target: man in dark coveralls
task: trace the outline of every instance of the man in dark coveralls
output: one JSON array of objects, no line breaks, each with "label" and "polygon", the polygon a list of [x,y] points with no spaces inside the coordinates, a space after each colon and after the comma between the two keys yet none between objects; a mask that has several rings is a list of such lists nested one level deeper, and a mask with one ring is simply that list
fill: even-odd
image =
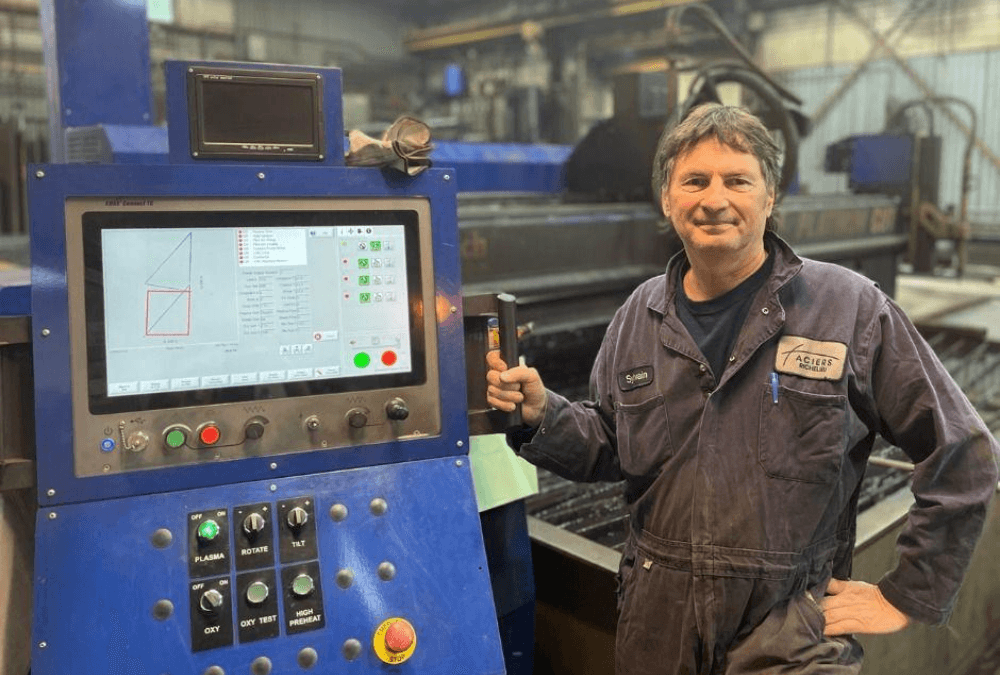
[{"label": "man in dark coveralls", "polygon": [[[591,374],[592,401],[572,403],[545,388],[536,370],[522,366],[508,369],[496,352],[489,355],[488,399],[503,411],[520,401],[526,428],[508,436],[522,458],[578,481],[624,481],[631,528],[621,561],[616,672],[631,675],[783,673],[858,674],[863,653],[852,633],[894,633],[916,620],[939,625],[947,620],[997,484],[998,443],[900,308],[868,279],[839,266],[799,258],[770,228],[778,174],[778,149],[758,119],[737,107],[702,105],[661,139],[654,170],[664,211],[685,246],[661,275],[642,284],[617,312],[608,329]],[[916,465],[912,486],[916,499],[898,543],[900,563],[875,585],[850,579],[859,486],[877,433],[904,450]]]}]

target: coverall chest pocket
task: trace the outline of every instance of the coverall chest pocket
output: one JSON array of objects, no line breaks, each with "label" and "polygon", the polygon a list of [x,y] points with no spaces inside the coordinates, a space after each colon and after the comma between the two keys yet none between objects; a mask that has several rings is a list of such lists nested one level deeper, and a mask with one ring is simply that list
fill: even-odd
[{"label": "coverall chest pocket", "polygon": [[803,482],[827,484],[836,480],[840,473],[844,450],[846,429],[846,396],[809,393],[780,387],[776,403],[772,391],[768,385],[763,391],[758,444],[759,462],[765,473],[771,477]]},{"label": "coverall chest pocket", "polygon": [[617,437],[620,465],[625,473],[632,476],[644,476],[657,473],[661,465],[672,454],[665,398],[662,394],[657,393],[649,398],[637,403],[617,402],[615,406],[616,414]]}]

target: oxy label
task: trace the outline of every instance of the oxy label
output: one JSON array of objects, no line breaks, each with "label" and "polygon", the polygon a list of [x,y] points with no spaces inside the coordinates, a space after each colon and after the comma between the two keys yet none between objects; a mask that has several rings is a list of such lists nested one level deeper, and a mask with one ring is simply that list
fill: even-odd
[{"label": "oxy label", "polygon": [[819,341],[797,336],[784,335],[779,341],[775,362],[775,371],[811,379],[836,381],[842,378],[847,351],[847,344],[833,341]]}]

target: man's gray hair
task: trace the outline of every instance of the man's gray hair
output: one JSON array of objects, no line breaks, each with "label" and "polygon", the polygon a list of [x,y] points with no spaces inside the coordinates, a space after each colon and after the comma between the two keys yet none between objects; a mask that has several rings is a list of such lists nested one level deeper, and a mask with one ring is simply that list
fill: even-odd
[{"label": "man's gray hair", "polygon": [[707,103],[694,108],[681,123],[661,136],[654,161],[652,181],[654,195],[658,197],[668,185],[676,159],[692,149],[703,139],[714,137],[722,144],[739,151],[754,155],[759,161],[768,191],[775,195],[780,174],[780,149],[760,120],[744,108],[713,103]]}]

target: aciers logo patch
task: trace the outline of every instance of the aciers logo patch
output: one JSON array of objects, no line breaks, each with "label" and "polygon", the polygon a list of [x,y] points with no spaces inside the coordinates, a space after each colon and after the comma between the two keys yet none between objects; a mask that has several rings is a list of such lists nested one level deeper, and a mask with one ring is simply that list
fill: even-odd
[{"label": "aciers logo patch", "polygon": [[618,380],[619,386],[622,391],[626,391],[649,385],[653,382],[653,367],[649,365],[635,368],[618,374]]},{"label": "aciers logo patch", "polygon": [[777,372],[794,375],[811,379],[837,381],[843,376],[847,350],[846,344],[838,342],[812,340],[807,338],[787,335],[780,338],[776,355],[775,368]]}]

